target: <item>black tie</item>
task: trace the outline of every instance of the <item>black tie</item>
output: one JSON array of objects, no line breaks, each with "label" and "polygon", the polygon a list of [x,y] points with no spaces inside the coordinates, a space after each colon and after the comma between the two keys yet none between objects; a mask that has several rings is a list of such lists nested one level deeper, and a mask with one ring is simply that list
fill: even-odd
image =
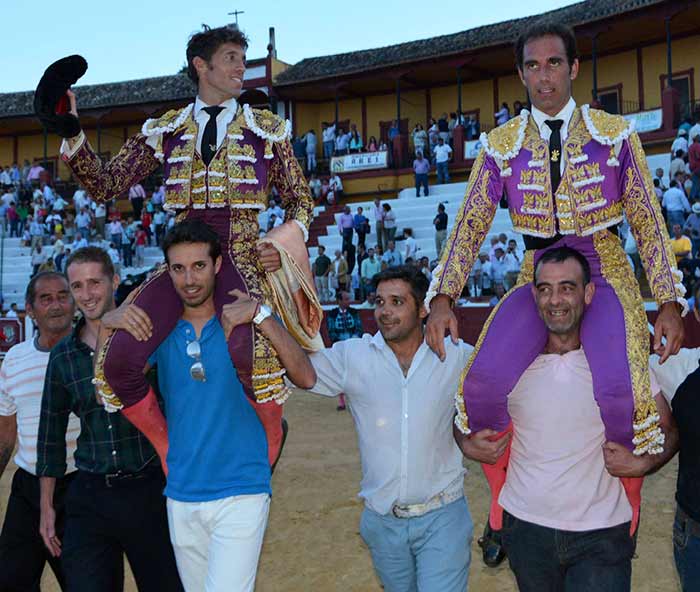
[{"label": "black tie", "polygon": [[218,106],[209,106],[202,109],[209,115],[209,119],[205,126],[202,138],[201,153],[205,165],[208,166],[215,154],[217,149],[217,125],[216,121],[218,114],[225,108]]},{"label": "black tie", "polygon": [[561,174],[560,164],[561,156],[561,137],[560,130],[563,124],[563,120],[558,119],[556,120],[549,120],[545,121],[546,125],[551,129],[551,134],[549,140],[550,169],[552,188],[552,193],[555,193],[560,182]]}]

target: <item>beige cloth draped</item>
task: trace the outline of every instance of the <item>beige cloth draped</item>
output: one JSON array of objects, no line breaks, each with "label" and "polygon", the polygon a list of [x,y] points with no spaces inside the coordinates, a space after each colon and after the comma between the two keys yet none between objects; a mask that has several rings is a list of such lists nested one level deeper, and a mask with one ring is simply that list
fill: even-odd
[{"label": "beige cloth draped", "polygon": [[289,221],[271,230],[258,243],[270,243],[281,255],[281,269],[273,273],[266,273],[272,289],[273,306],[282,319],[288,331],[306,351],[313,352],[324,348],[324,343],[319,332],[323,316],[321,304],[316,293],[307,251],[302,231],[295,222]]}]

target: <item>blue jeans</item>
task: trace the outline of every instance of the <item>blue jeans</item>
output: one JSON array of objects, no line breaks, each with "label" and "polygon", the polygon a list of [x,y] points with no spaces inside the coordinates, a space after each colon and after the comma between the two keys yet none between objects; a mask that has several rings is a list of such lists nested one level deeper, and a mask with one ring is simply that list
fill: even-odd
[{"label": "blue jeans", "polygon": [[448,170],[448,161],[444,162],[438,163],[436,165],[437,174],[437,178],[438,184],[446,183],[449,182],[450,178]]},{"label": "blue jeans", "polygon": [[692,186],[689,200],[692,201],[697,199],[700,198],[700,172],[694,173],[691,177]]},{"label": "blue jeans", "polygon": [[501,533],[503,545],[516,578],[520,592],[628,592],[631,588],[631,562],[636,546],[636,538],[629,535],[630,522],[608,528],[579,532],[557,530],[521,520],[504,511],[503,526]]},{"label": "blue jeans", "polygon": [[674,557],[682,588],[684,592],[700,590],[700,523],[694,521],[685,514],[682,509],[678,506],[673,528],[673,535]]},{"label": "blue jeans", "polygon": [[360,534],[370,550],[375,570],[386,592],[465,592],[467,588],[473,526],[466,499],[463,497],[443,507],[418,517],[410,518],[397,518],[391,514],[381,515],[365,507],[360,522]]},{"label": "blue jeans", "polygon": [[335,146],[335,142],[333,141],[324,141],[323,146],[324,158],[328,159],[332,157],[334,152]]}]

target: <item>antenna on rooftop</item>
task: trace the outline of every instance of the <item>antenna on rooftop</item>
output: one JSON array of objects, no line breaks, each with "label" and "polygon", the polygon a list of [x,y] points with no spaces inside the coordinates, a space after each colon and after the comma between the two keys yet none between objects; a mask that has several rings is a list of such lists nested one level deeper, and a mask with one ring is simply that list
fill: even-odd
[{"label": "antenna on rooftop", "polygon": [[237,28],[238,26],[238,15],[240,14],[244,14],[244,11],[240,11],[236,9],[232,12],[229,12],[228,15],[233,15],[235,18],[235,24]]}]

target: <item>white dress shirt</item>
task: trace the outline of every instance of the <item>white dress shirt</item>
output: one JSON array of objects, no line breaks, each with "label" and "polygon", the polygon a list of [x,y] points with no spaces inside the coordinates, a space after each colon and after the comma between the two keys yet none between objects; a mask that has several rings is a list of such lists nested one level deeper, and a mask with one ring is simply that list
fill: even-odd
[{"label": "white dress shirt", "polygon": [[[222,145],[226,136],[227,128],[235,116],[237,109],[237,102],[234,97],[218,105],[224,109],[217,115],[217,149]],[[202,109],[209,106],[197,96],[193,110],[193,116],[198,126],[198,130],[196,144],[197,149],[201,155],[201,144],[204,130],[209,120],[209,114]]]},{"label": "white dress shirt", "polygon": [[[568,126],[576,106],[574,99],[571,96],[566,105],[554,116],[550,116],[533,106],[531,113],[534,120],[539,129],[540,135],[548,143],[551,135],[551,128],[545,122],[549,120],[555,120],[559,119],[563,121],[560,131],[562,148],[568,136]],[[566,152],[562,150],[562,154],[560,160],[560,170],[563,174],[565,164]]]},{"label": "white dress shirt", "polygon": [[311,355],[311,360],[317,374],[317,383],[310,391],[327,396],[334,396],[343,392],[356,425],[362,468],[361,490],[359,494],[371,510],[383,515],[389,514],[394,504],[421,504],[451,486],[461,487],[465,470],[462,464],[462,455],[453,438],[454,399],[461,373],[473,348],[461,341],[456,346],[449,338],[445,339],[446,360],[442,363],[424,341],[417,351],[405,377],[394,353],[378,331],[374,337],[368,334],[341,342]]}]

